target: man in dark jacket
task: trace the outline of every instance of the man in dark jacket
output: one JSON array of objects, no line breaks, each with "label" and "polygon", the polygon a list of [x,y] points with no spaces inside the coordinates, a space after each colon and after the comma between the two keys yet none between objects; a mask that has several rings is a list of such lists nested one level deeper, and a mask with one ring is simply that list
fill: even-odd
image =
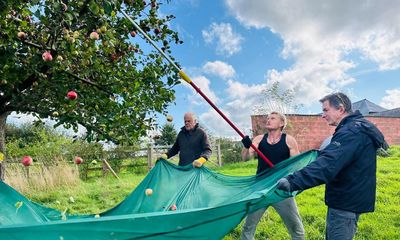
[{"label": "man in dark jacket", "polygon": [[169,158],[179,153],[179,165],[184,166],[192,163],[196,167],[201,167],[203,163],[205,163],[210,156],[212,152],[207,136],[204,130],[201,129],[196,121],[196,117],[193,113],[189,112],[184,114],[184,127],[182,127],[180,132],[179,132],[175,142],[171,149],[168,151],[164,157]]},{"label": "man in dark jacket", "polygon": [[357,111],[353,113],[351,107],[351,103],[348,97],[342,93],[337,93],[328,95],[320,100],[323,108],[323,112],[322,117],[331,125],[336,127],[330,143],[321,151],[319,157],[313,162],[306,167],[278,181],[277,189],[288,191],[303,190],[326,183],[325,198],[325,202],[328,207],[326,223],[326,239],[330,240],[335,239],[345,240],[346,239],[353,239],[357,228],[357,222],[360,214],[374,211],[376,191],[376,159],[377,149],[382,147],[387,149],[387,145],[382,134],[373,124],[368,121]]}]

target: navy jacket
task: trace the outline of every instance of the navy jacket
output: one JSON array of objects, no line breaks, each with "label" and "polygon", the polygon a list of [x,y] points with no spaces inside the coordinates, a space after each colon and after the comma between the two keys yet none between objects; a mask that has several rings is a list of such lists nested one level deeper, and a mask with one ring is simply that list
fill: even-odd
[{"label": "navy jacket", "polygon": [[374,211],[376,192],[376,152],[379,147],[387,148],[387,145],[382,134],[373,124],[368,121],[357,111],[349,115],[342,120],[335,130],[330,144],[322,151],[317,159],[306,167],[288,176],[287,178],[291,185],[291,190],[304,190],[322,184],[326,184],[325,197],[325,202],[328,207],[359,213]]},{"label": "navy jacket", "polygon": [[212,152],[209,142],[208,138],[205,132],[196,124],[194,128],[189,131],[182,127],[173,146],[167,153],[168,158],[169,158],[175,155],[179,152],[179,166],[184,166],[191,163],[198,158],[203,157],[208,160]]}]

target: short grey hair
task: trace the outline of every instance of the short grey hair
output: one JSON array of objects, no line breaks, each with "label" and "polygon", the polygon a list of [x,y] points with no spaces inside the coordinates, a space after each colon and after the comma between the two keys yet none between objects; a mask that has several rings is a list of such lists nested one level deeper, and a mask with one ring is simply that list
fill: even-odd
[{"label": "short grey hair", "polygon": [[343,93],[339,92],[335,93],[333,93],[326,96],[319,100],[322,103],[326,101],[328,101],[330,105],[337,109],[342,105],[345,111],[345,112],[350,113],[352,112],[352,104],[348,96]]}]

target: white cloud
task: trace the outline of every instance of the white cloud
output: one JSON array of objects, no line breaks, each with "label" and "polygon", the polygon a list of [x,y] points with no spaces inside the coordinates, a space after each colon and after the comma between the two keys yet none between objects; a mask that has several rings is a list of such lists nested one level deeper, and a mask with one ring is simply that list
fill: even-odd
[{"label": "white cloud", "polygon": [[361,0],[349,1],[342,0],[332,1],[322,1],[304,0],[294,1],[284,0],[280,1],[264,0],[249,1],[245,0],[226,0],[227,5],[235,17],[246,27],[265,28],[270,30],[282,38],[284,47],[281,53],[283,58],[294,60],[294,64],[289,68],[282,71],[270,70],[267,74],[267,80],[269,84],[275,81],[280,81],[282,86],[296,91],[297,102],[308,105],[316,101],[325,94],[342,89],[356,80],[346,73],[351,69],[356,67],[358,63],[348,60],[353,52],[364,59],[375,62],[381,70],[396,69],[400,68],[400,24],[394,24],[400,22],[400,2],[385,0],[377,0],[365,1]]},{"label": "white cloud", "polygon": [[387,96],[384,96],[380,104],[383,107],[389,109],[397,108],[400,107],[400,88],[395,89],[387,90],[386,91]]},{"label": "white cloud", "polygon": [[217,43],[216,50],[217,54],[230,56],[240,51],[241,49],[241,44],[244,38],[239,34],[234,32],[230,23],[222,23],[218,24],[216,23],[212,23],[207,30],[203,30],[202,33],[204,39],[206,43],[213,43],[215,39]]},{"label": "white cloud", "polygon": [[[231,80],[227,80],[228,86],[226,90],[227,97],[224,106],[221,110],[233,123],[241,132],[247,135],[251,135],[251,120],[250,116],[252,115],[254,107],[259,101],[260,94],[265,86],[265,84],[251,85],[243,84],[239,82]],[[236,138],[240,138],[236,132],[215,110],[210,108],[210,110],[200,115],[200,120],[207,123],[207,127],[219,136],[227,136]]]},{"label": "white cloud", "polygon": [[[197,76],[193,78],[192,79],[192,80],[199,89],[214,103],[215,103],[219,102],[219,98],[216,95],[210,88],[210,80],[204,76]],[[184,86],[191,89],[193,93],[191,96],[188,96],[189,101],[190,99],[191,104],[198,105],[204,104],[207,103],[203,99],[195,90],[195,89],[188,84],[184,84]]]},{"label": "white cloud", "polygon": [[224,79],[231,78],[235,76],[235,72],[234,68],[230,65],[224,62],[220,61],[215,61],[213,62],[207,62],[207,63],[203,65],[203,71],[206,73],[218,76]]}]

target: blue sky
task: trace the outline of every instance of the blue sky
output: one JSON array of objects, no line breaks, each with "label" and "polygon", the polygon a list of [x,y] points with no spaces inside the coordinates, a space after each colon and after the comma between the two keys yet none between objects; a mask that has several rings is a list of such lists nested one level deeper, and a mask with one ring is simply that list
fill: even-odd
[{"label": "blue sky", "polygon": [[[268,88],[274,82],[279,81],[282,92],[289,89],[294,91],[295,103],[303,105],[299,113],[320,113],[319,99],[327,94],[338,91],[344,91],[354,102],[365,98],[388,109],[400,107],[400,23],[400,2],[388,0],[353,1],[337,0],[318,1],[308,0],[291,1],[287,0],[274,1],[270,0],[174,0],[167,4],[165,0],[160,8],[160,14],[177,16],[171,23],[171,28],[177,31],[184,43],[172,48],[172,56],[180,63],[184,70],[197,86],[246,134],[250,134],[251,123],[250,116],[255,113],[257,104],[269,105],[261,101],[262,90]],[[183,114],[188,111],[196,112],[200,123],[208,128],[214,135],[234,137],[239,136],[225,122],[186,82],[176,87],[176,102],[169,107],[167,112],[174,117],[174,124],[177,129],[183,125]],[[159,115],[157,122],[161,125],[165,123],[165,116]]]},{"label": "blue sky", "polygon": [[[170,26],[179,33],[185,44],[173,48],[173,55],[179,62],[189,76],[243,132],[250,133],[250,116],[256,112],[255,105],[260,104],[261,90],[267,88],[275,81],[279,81],[282,91],[290,89],[295,92],[295,102],[303,105],[299,113],[317,113],[321,111],[318,99],[332,92],[341,91],[347,93],[353,102],[366,98],[371,101],[389,109],[400,107],[400,25],[395,23],[400,23],[400,2],[374,0],[370,1],[320,1],[302,0],[298,1],[240,0],[175,0],[160,9],[163,14],[175,14],[176,18]],[[215,135],[228,136],[238,136],[224,121],[187,83],[182,83],[176,90],[176,104],[169,107],[169,112],[175,119],[174,123],[177,128],[183,125],[182,117],[184,112],[193,111],[198,115],[199,121]],[[166,122],[161,115],[158,123]]]}]

